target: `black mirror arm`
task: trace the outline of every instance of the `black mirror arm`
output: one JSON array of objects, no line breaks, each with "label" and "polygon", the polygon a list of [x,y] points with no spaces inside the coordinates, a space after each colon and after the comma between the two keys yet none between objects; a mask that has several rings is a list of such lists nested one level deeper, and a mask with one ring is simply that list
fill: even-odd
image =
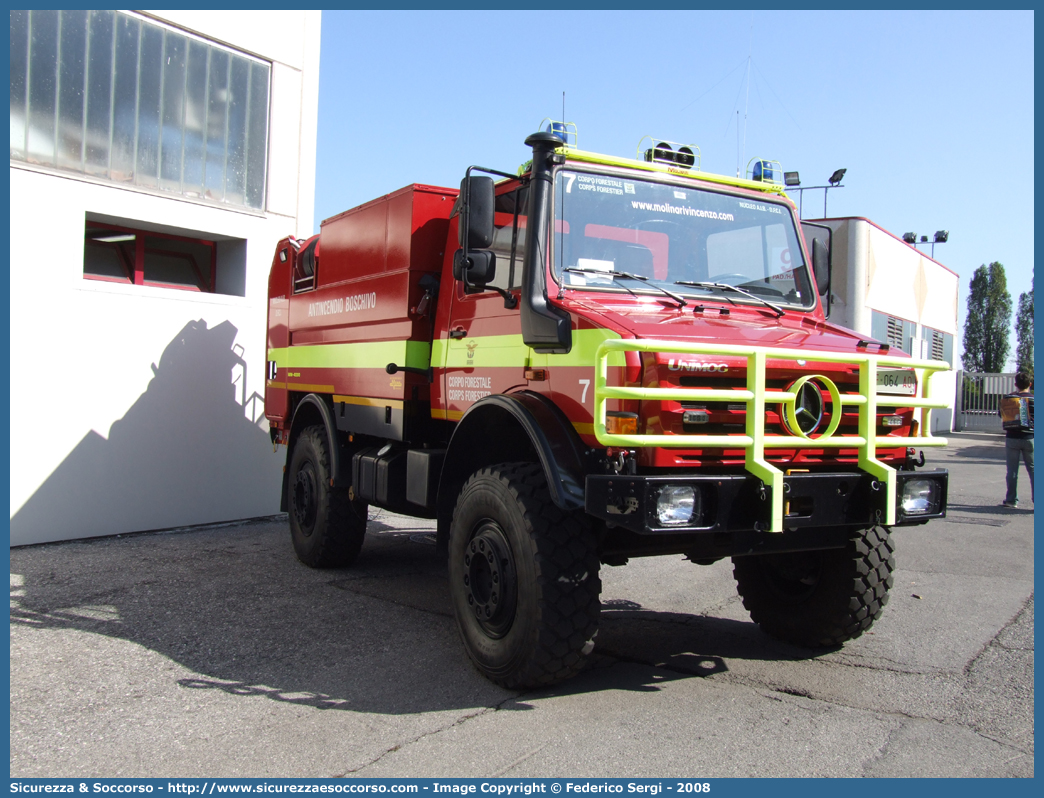
[{"label": "black mirror arm", "polygon": [[495,291],[504,298],[504,305],[505,309],[514,309],[518,304],[518,298],[513,295],[509,290],[494,286],[486,285],[484,289]]}]

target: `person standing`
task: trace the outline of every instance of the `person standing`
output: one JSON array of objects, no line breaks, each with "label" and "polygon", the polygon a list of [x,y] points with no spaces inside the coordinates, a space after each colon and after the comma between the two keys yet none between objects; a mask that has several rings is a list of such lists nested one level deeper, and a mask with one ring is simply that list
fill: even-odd
[{"label": "person standing", "polygon": [[1006,432],[1006,494],[1002,506],[1013,508],[1018,506],[1017,482],[1020,458],[1025,464],[1030,478],[1031,499],[1033,499],[1034,441],[1033,436],[1033,396],[1031,388],[1031,380],[1027,374],[1020,372],[1015,376],[1016,393],[1005,395],[1004,400],[1020,399],[1028,412],[1018,413],[1019,405],[1013,402],[1007,402],[1007,408],[1015,408],[1015,412],[1000,412]]}]

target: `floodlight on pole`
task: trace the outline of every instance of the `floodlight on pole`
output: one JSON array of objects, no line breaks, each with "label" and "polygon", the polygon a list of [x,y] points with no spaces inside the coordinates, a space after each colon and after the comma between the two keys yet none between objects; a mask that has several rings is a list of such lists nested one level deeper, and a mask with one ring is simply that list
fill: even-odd
[{"label": "floodlight on pole", "polygon": [[827,209],[827,197],[829,188],[841,187],[841,183],[846,173],[847,169],[842,168],[834,171],[828,181],[829,185],[828,187],[824,187],[824,218],[828,218]]},{"label": "floodlight on pole", "polygon": [[931,243],[931,256],[934,260],[934,248],[935,244],[947,243],[949,234],[947,230],[940,230],[935,233],[933,238],[930,242],[927,235],[921,235],[918,241],[918,235],[912,232],[903,233],[902,240],[908,244],[915,247],[921,243]]},{"label": "floodlight on pole", "polygon": [[827,218],[827,194],[830,188],[844,187],[841,183],[847,171],[845,168],[835,170],[830,177],[828,181],[828,185],[800,187],[800,180],[798,172],[790,172],[784,173],[784,181],[786,186],[794,188],[799,194],[799,218],[803,216],[803,192],[806,190],[813,190],[824,189],[824,211],[823,216]]},{"label": "floodlight on pole", "polygon": [[947,230],[940,230],[935,233],[932,243],[931,256],[934,260],[934,247],[936,243],[942,244],[943,243],[947,243],[949,234]]}]

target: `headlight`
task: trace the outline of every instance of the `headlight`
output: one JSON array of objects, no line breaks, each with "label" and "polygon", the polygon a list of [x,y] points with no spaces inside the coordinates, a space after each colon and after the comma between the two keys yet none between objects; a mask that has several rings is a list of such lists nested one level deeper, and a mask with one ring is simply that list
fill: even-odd
[{"label": "headlight", "polygon": [[695,487],[688,485],[669,485],[662,488],[657,499],[656,509],[657,517],[662,526],[672,526],[689,524],[694,518],[698,518],[701,510],[700,503],[700,496]]},{"label": "headlight", "polygon": [[920,515],[932,513],[938,505],[939,493],[939,485],[937,481],[924,479],[914,479],[905,481],[901,501],[902,512],[906,515]]}]

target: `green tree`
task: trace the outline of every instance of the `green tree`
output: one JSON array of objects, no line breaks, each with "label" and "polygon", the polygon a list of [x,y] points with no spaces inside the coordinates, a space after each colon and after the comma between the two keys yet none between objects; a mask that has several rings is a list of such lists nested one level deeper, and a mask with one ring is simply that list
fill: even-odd
[{"label": "green tree", "polygon": [[1034,289],[1031,282],[1031,292],[1020,294],[1018,304],[1015,327],[1017,340],[1016,351],[1016,366],[1018,371],[1027,373],[1032,380],[1034,373]]},{"label": "green tree", "polygon": [[996,373],[1004,371],[1010,349],[1009,337],[1012,308],[1012,301],[1006,285],[1006,278],[1003,265],[997,261],[987,266],[983,265],[976,269],[970,284],[964,335],[962,361],[965,371]]}]

